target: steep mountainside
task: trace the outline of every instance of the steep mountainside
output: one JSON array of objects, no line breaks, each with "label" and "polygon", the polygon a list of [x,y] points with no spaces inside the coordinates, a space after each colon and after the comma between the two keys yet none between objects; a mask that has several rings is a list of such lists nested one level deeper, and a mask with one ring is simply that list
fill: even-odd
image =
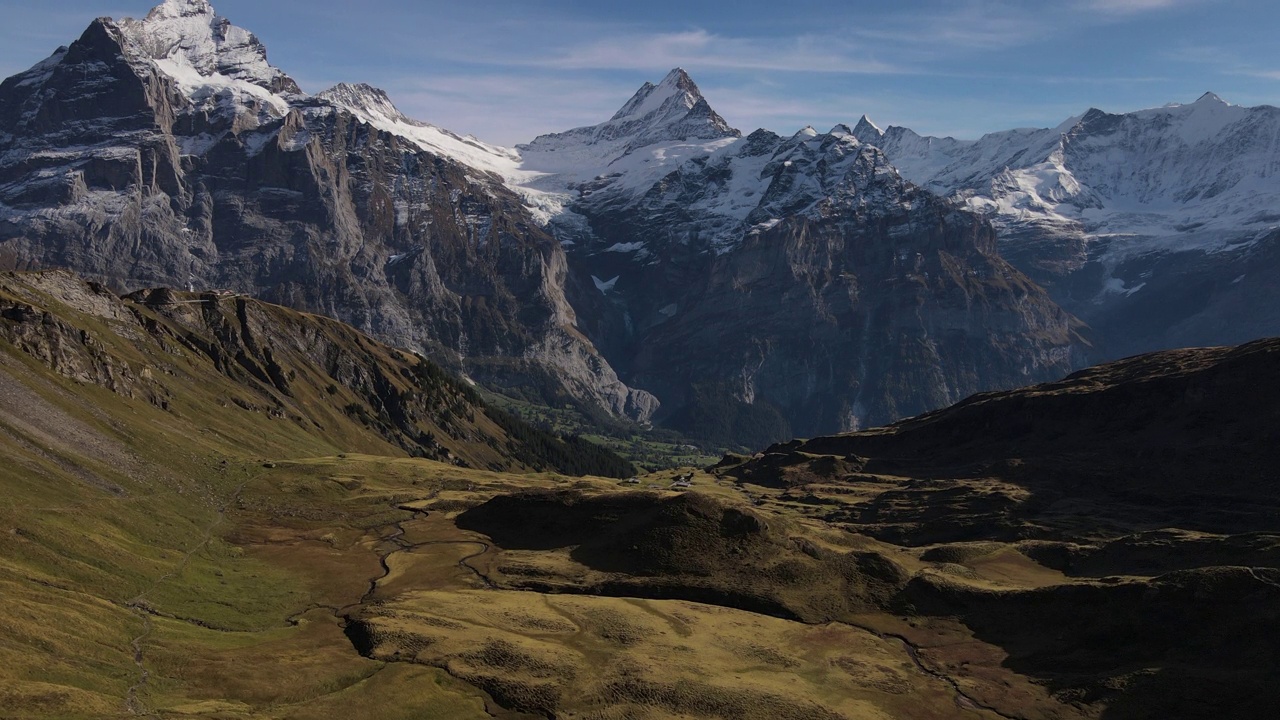
[{"label": "steep mountainside", "polygon": [[[1265,279],[1274,275],[1278,224],[1280,108],[1232,106],[1209,92],[1194,103],[1115,115],[1093,109],[1052,129],[1000,131],[972,142],[922,136],[899,126],[882,131],[865,118],[854,131],[861,141],[880,147],[906,178],[990,217],[1001,231],[1001,251],[1010,261],[1050,289],[1053,297],[1096,329],[1104,353],[1113,356],[1177,346],[1231,343],[1280,332],[1274,316],[1264,310],[1280,302],[1280,289]],[[1240,313],[1242,306],[1264,311]]]},{"label": "steep mountainside", "polygon": [[[597,447],[574,447],[487,407],[473,389],[421,357],[381,344],[338,322],[244,297],[154,289],[120,298],[96,283],[87,283],[68,272],[0,273],[0,338],[10,348],[64,379],[113,392],[116,403],[138,402],[165,413],[173,425],[239,438],[244,426],[273,426],[269,436],[282,443],[292,438],[308,447],[330,447],[374,454],[425,457],[461,466],[502,470],[543,469],[623,475],[635,471],[626,463]],[[241,441],[267,450],[272,442],[241,437]],[[21,411],[23,404],[15,399],[5,415]],[[4,365],[13,375],[19,372],[11,357]]]},{"label": "steep mountainside", "polygon": [[69,267],[128,290],[157,285],[226,288],[339,318],[392,343],[420,349],[481,380],[547,401],[572,400],[608,413],[643,420],[657,407],[652,395],[627,389],[575,326],[574,312],[563,295],[567,261],[559,245],[539,227],[520,199],[495,176],[451,159],[450,151],[463,146],[483,155],[492,149],[417,123],[412,136],[388,131],[387,123],[403,120],[385,98],[370,88],[340,87],[311,99],[266,59],[265,49],[253,35],[217,16],[205,0],[167,0],[141,21],[98,19],[74,44],[0,86],[0,260],[10,268]]},{"label": "steep mountainside", "polygon": [[[584,329],[629,383],[652,391],[664,401],[664,418],[677,427],[747,444],[828,429],[866,427],[948,404],[976,391],[1061,376],[1081,360],[1077,323],[996,253],[994,231],[985,222],[906,182],[874,147],[864,145],[843,125],[824,135],[808,128],[787,139],[762,130],[742,139],[712,111],[684,71],[675,70],[657,86],[647,85],[607,123],[540,139],[520,148],[525,168],[546,170],[531,186],[550,191],[559,183],[567,210],[550,224],[569,250],[571,272],[580,279],[572,296]],[[642,124],[633,118],[652,105]]]}]

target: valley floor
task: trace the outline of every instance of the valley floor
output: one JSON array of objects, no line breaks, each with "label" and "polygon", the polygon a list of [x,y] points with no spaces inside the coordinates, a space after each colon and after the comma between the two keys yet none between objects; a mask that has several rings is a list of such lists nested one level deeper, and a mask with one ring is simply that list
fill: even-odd
[{"label": "valley floor", "polygon": [[[331,324],[265,305],[236,306],[212,297],[179,314],[117,299],[54,275],[0,299],[0,718],[419,719],[425,718],[736,719],[1003,718],[1007,720],[1269,717],[1280,700],[1280,500],[1275,497],[1278,341],[1139,358],[1081,373],[1059,383],[983,396],[889,428],[778,445],[751,457],[730,456],[711,470],[669,469],[627,480],[528,471],[555,453],[535,453],[420,362]],[[439,460],[408,457],[406,446],[432,450]]]}]

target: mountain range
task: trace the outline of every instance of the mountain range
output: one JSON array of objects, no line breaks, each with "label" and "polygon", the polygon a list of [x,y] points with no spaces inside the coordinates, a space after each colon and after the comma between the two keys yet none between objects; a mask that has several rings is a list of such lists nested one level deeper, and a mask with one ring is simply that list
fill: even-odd
[{"label": "mountain range", "polygon": [[[732,719],[1145,720],[1273,717],[1280,692],[1280,339],[1148,353],[1077,370],[1085,362],[1143,347],[1275,332],[1272,108],[1234,108],[1216,99],[1119,116],[1091,111],[1052,130],[1011,130],[968,143],[862,122],[787,135],[733,129],[680,68],[641,88],[611,119],[504,149],[406,117],[380,89],[348,83],[311,96],[267,60],[263,44],[198,0],[166,0],[142,20],[100,20],[50,58],[0,84],[0,647],[0,718],[356,720]],[[524,421],[579,415],[589,436]],[[708,444],[751,448],[703,463]],[[632,464],[669,451],[658,471]]]},{"label": "mountain range", "polygon": [[228,289],[340,319],[387,342],[417,350],[499,393],[544,405],[572,405],[590,417],[663,424],[718,443],[757,446],[788,437],[869,427],[946,405],[979,391],[1055,379],[1091,360],[1182,343],[1245,340],[1280,326],[1266,265],[1275,254],[1271,215],[1274,108],[1238,109],[1210,96],[1190,106],[1116,116],[1092,111],[1053,130],[1000,132],[975,142],[923,138],[900,127],[881,132],[870,121],[784,137],[762,129],[744,136],[715,112],[683,69],[643,87],[609,120],[504,149],[406,117],[380,89],[346,84],[309,96],[268,60],[261,41],[218,15],[206,0],[166,0],[142,20],[96,20],[76,42],[0,85],[0,266],[22,269],[66,266],[124,291],[157,285]]},{"label": "mountain range", "polygon": [[921,136],[904,127],[881,130],[864,117],[854,130],[858,138],[881,148],[906,178],[990,219],[999,230],[1001,254],[1049,290],[1056,302],[1092,326],[1100,357],[1116,357],[1164,348],[1237,343],[1276,333],[1280,325],[1273,309],[1280,298],[1274,281],[1280,202],[1280,109],[1269,106],[1249,108],[1231,105],[1211,92],[1192,103],[1119,114],[1092,109],[1051,129],[1023,129],[989,134],[974,142]]}]

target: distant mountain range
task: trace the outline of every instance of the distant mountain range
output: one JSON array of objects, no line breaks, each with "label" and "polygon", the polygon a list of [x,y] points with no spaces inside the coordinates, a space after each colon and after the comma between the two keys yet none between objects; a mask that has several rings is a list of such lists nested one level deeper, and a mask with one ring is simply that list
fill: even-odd
[{"label": "distant mountain range", "polygon": [[1280,332],[1280,288],[1275,283],[1280,216],[1280,108],[1231,106],[1211,92],[1194,102],[1116,115],[1093,109],[1052,129],[1015,130],[987,135],[974,142],[922,136],[904,128],[878,129],[865,116],[853,132],[861,141],[879,146],[906,178],[989,218],[999,229],[1001,254],[1050,290],[1055,300],[1093,326],[1103,356],[1112,357],[1181,346],[1231,344]]},{"label": "distant mountain range", "polygon": [[217,15],[205,0],[167,0],[142,20],[96,20],[77,42],[0,85],[0,266],[23,268],[66,266],[129,290],[154,285],[225,287],[341,319],[390,342],[421,351],[497,391],[544,404],[573,404],[588,415],[664,423],[702,437],[739,445],[876,425],[951,403],[977,391],[1054,379],[1094,358],[1179,344],[1233,342],[1280,331],[1275,275],[1276,140],[1280,110],[1235,108],[1209,96],[1194,104],[1118,116],[1092,111],[1053,130],[999,132],[975,142],[925,138],[899,127],[881,131],[869,122],[783,137],[762,129],[744,136],[715,112],[683,69],[642,88],[610,120],[503,149],[405,117],[382,90],[345,84],[310,97],[268,60],[259,40]]}]

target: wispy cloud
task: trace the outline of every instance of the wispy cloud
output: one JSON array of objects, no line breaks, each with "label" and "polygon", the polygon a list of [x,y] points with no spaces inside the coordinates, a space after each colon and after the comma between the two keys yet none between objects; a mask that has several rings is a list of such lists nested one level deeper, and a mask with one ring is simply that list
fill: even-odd
[{"label": "wispy cloud", "polygon": [[1254,62],[1254,55],[1234,48],[1205,45],[1184,45],[1174,50],[1166,52],[1164,57],[1172,62],[1189,63],[1211,68],[1220,75],[1269,80],[1280,80],[1280,71],[1270,66],[1260,66]]},{"label": "wispy cloud", "polygon": [[786,38],[755,39],[714,34],[703,29],[686,31],[613,36],[562,49],[549,57],[530,59],[529,64],[561,69],[602,69],[655,70],[681,66],[720,69],[839,73],[848,74],[892,74],[901,71],[897,67],[869,56],[864,49],[834,36],[804,35]]},{"label": "wispy cloud", "polygon": [[1187,0],[1087,0],[1084,4],[1084,9],[1097,12],[1114,15],[1129,15],[1153,11],[1164,10],[1189,4]]},{"label": "wispy cloud", "polygon": [[537,135],[601,122],[614,114],[637,89],[638,84],[623,80],[611,80],[548,72],[518,75],[504,73],[482,74],[441,74],[384,79],[382,83],[397,107],[408,116],[507,146],[529,141]]},{"label": "wispy cloud", "polygon": [[847,32],[863,40],[882,43],[897,52],[917,53],[921,51],[931,57],[957,50],[988,50],[1023,46],[1039,41],[1052,32],[1055,24],[1051,11],[998,0],[971,0],[946,9],[920,13],[916,12],[897,13],[882,17],[873,25],[858,25],[848,28]]}]

